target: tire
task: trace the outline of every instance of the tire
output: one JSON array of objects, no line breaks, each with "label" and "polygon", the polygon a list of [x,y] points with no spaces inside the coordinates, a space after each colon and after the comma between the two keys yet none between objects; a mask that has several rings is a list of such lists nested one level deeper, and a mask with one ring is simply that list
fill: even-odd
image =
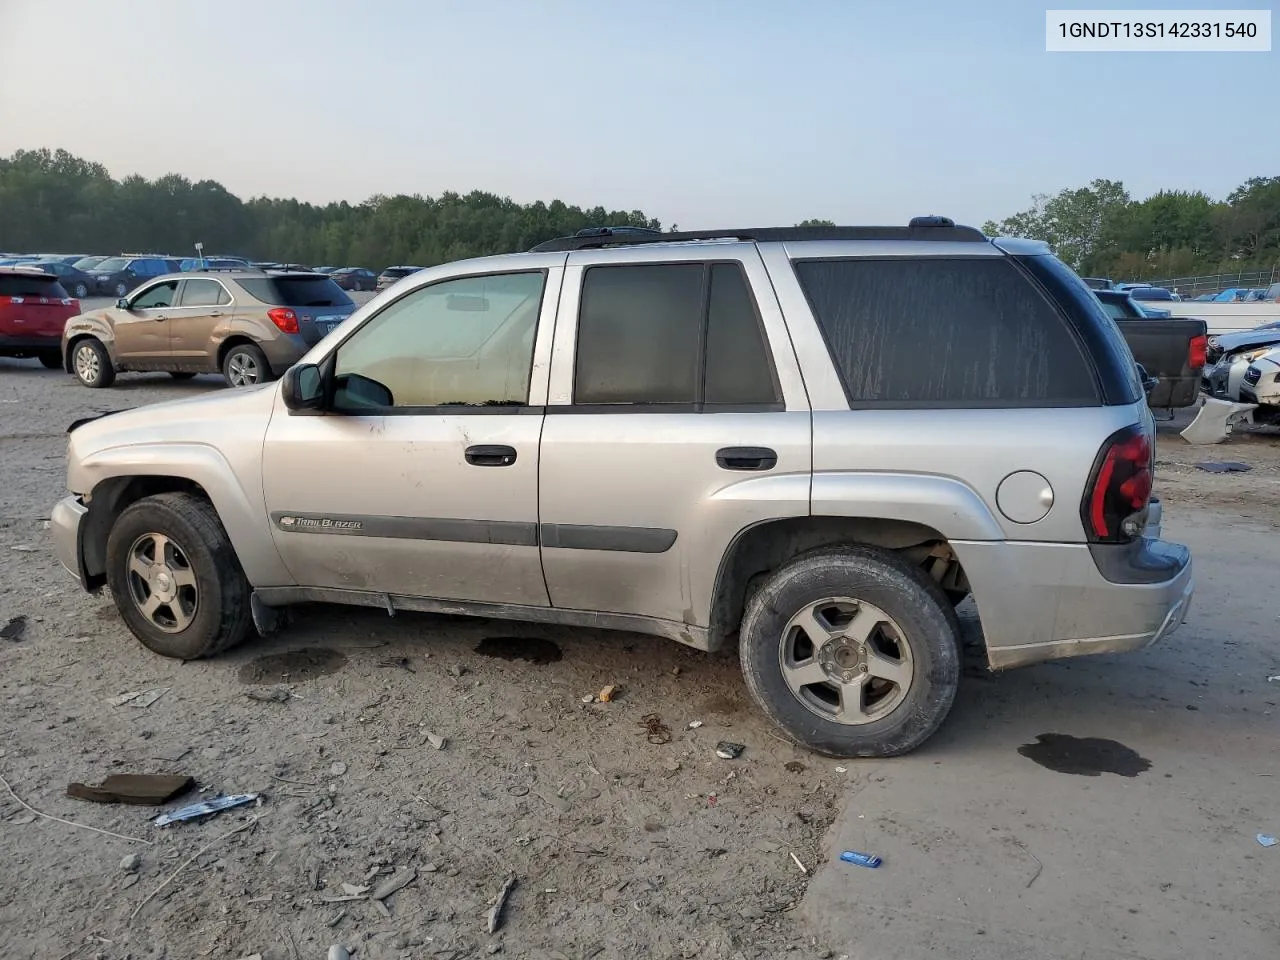
[{"label": "tire", "polygon": [[82,384],[91,388],[107,388],[114,382],[115,372],[109,354],[100,341],[92,338],[87,338],[76,342],[71,351],[71,368]]},{"label": "tire", "polygon": [[86,284],[81,282],[74,285],[73,290],[73,295],[78,299],[85,299],[88,295],[88,288]]},{"label": "tire", "polygon": [[[748,690],[762,710],[795,742],[821,754],[839,758],[896,756],[913,750],[935,733],[953,705],[961,671],[959,618],[943,593],[923,572],[889,550],[852,546],[816,551],[794,559],[773,573],[749,600],[740,631],[740,657]],[[862,628],[851,618],[868,616]]]},{"label": "tire", "polygon": [[222,373],[231,387],[242,387],[270,381],[274,378],[264,352],[254,344],[244,343],[233,346],[223,358]]},{"label": "tire", "polygon": [[[250,586],[214,508],[207,501],[186,493],[165,493],[141,499],[124,510],[113,524],[106,545],[107,580],[118,612],[136,638],[150,650],[167,658],[190,660],[213,656],[245,640],[251,629]],[[161,557],[164,569],[143,575]],[[159,599],[158,607],[146,608]]]},{"label": "tire", "polygon": [[115,287],[115,292],[118,298],[121,298],[126,296],[128,292],[128,288],[126,284],[122,282],[118,282]]},{"label": "tire", "polygon": [[38,357],[40,361],[45,368],[55,370],[62,369],[62,360],[60,352],[55,350],[50,350],[41,352]]},{"label": "tire", "polygon": [[197,373],[185,371],[169,371],[169,375],[174,379],[180,381],[184,381],[189,380],[195,377]]}]

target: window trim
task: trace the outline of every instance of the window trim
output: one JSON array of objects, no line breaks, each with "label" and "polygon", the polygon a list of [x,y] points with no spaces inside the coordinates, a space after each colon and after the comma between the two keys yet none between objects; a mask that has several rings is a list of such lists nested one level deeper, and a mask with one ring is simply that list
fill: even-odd
[{"label": "window trim", "polygon": [[[187,277],[180,280],[179,299],[179,307],[197,309],[204,308],[229,307],[235,305],[235,299],[226,286],[218,279],[211,277]],[[223,292],[228,298],[227,303],[205,304],[189,304],[185,303],[187,285],[192,282],[197,282],[201,280],[206,280],[214,283],[221,288]]]},{"label": "window trim", "polygon": [[365,318],[316,363],[325,371],[326,393],[324,400],[324,413],[343,417],[455,415],[543,415],[545,405],[495,405],[491,406],[443,405],[392,407],[376,409],[368,408],[349,411],[334,406],[334,384],[336,372],[336,359],[343,346],[375,319],[403,300],[429,288],[457,281],[490,277],[537,274],[542,277],[542,290],[539,299],[533,339],[533,352],[526,391],[526,399],[532,394],[532,385],[542,324],[542,315],[547,303],[551,270],[545,266],[511,270],[483,271],[450,275],[411,288],[389,301]]},{"label": "window trim", "polygon": [[[804,298],[850,410],[906,410],[919,409],[956,410],[1088,408],[1103,405],[1103,395],[1095,362],[1072,321],[1032,274],[1012,257],[949,255],[938,256],[851,256],[799,257],[791,260],[797,283]],[[854,399],[815,305],[796,268],[807,263],[902,261],[941,262],[970,261],[990,262],[994,259],[1005,261],[1020,277],[1029,282],[1034,293],[1059,321],[1077,348],[1089,374],[1094,394],[1093,399],[1063,400],[876,400]]]},{"label": "window trim", "polygon": [[[685,259],[642,260],[621,262],[600,262],[583,264],[577,294],[572,347],[573,355],[570,377],[570,403],[548,406],[548,413],[569,414],[741,413],[746,412],[781,412],[787,409],[774,355],[760,309],[758,298],[743,260],[733,257],[698,257]],[[700,316],[701,320],[698,338],[694,401],[666,403],[621,403],[581,402],[577,400],[583,294],[589,274],[594,269],[624,269],[640,267],[685,266],[696,265],[701,268]],[[748,293],[751,309],[764,353],[775,399],[769,402],[743,403],[706,402],[705,393],[712,268],[722,264],[735,267]]]}]

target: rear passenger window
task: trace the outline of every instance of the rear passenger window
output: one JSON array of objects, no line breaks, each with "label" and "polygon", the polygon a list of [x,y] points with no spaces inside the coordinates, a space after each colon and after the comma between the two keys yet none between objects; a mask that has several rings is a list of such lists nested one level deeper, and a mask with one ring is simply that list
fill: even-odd
[{"label": "rear passenger window", "polygon": [[229,304],[231,299],[219,282],[209,279],[192,279],[185,282],[182,298],[182,306],[189,307],[209,306]]},{"label": "rear passenger window", "polygon": [[683,263],[590,267],[584,273],[578,325],[574,393],[574,404],[680,405],[712,408],[716,405],[780,405],[778,388],[755,304],[741,266],[736,263]]},{"label": "rear passenger window", "polygon": [[816,316],[851,405],[946,405],[953,406],[1090,405],[1099,401],[1093,372],[1073,335],[1036,286],[1005,258],[965,259],[841,260],[797,262],[794,268]]}]

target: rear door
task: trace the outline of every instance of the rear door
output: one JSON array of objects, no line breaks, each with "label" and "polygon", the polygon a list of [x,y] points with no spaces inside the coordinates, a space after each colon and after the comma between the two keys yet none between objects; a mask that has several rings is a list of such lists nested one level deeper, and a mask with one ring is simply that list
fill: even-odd
[{"label": "rear door", "polygon": [[211,346],[215,332],[220,325],[229,323],[233,309],[232,296],[220,281],[210,277],[193,277],[180,282],[177,305],[169,313],[169,352],[175,363],[185,369],[211,370],[216,368],[216,353]]},{"label": "rear door", "polygon": [[128,299],[127,309],[114,308],[109,311],[112,321],[117,361],[126,366],[144,367],[166,361],[169,353],[169,322],[176,303],[178,280],[167,280],[146,286]]},{"label": "rear door", "polygon": [[542,437],[539,494],[543,565],[552,606],[639,616],[671,622],[677,635],[684,626],[707,627],[718,561],[739,532],[765,519],[808,515],[811,463],[810,410],[781,314],[754,244],[727,243],[575,252],[569,255],[556,333],[547,415]]}]

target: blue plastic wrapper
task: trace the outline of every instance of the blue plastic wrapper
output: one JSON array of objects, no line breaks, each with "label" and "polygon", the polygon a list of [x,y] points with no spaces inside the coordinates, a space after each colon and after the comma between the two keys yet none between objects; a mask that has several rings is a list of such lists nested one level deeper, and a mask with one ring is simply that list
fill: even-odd
[{"label": "blue plastic wrapper", "polygon": [[186,806],[160,816],[154,821],[155,826],[163,826],[176,822],[195,819],[227,809],[253,802],[258,799],[259,793],[219,796],[211,799]]},{"label": "blue plastic wrapper", "polygon": [[840,860],[849,863],[870,868],[876,868],[881,865],[882,860],[879,856],[852,851],[846,851],[841,853]]}]

